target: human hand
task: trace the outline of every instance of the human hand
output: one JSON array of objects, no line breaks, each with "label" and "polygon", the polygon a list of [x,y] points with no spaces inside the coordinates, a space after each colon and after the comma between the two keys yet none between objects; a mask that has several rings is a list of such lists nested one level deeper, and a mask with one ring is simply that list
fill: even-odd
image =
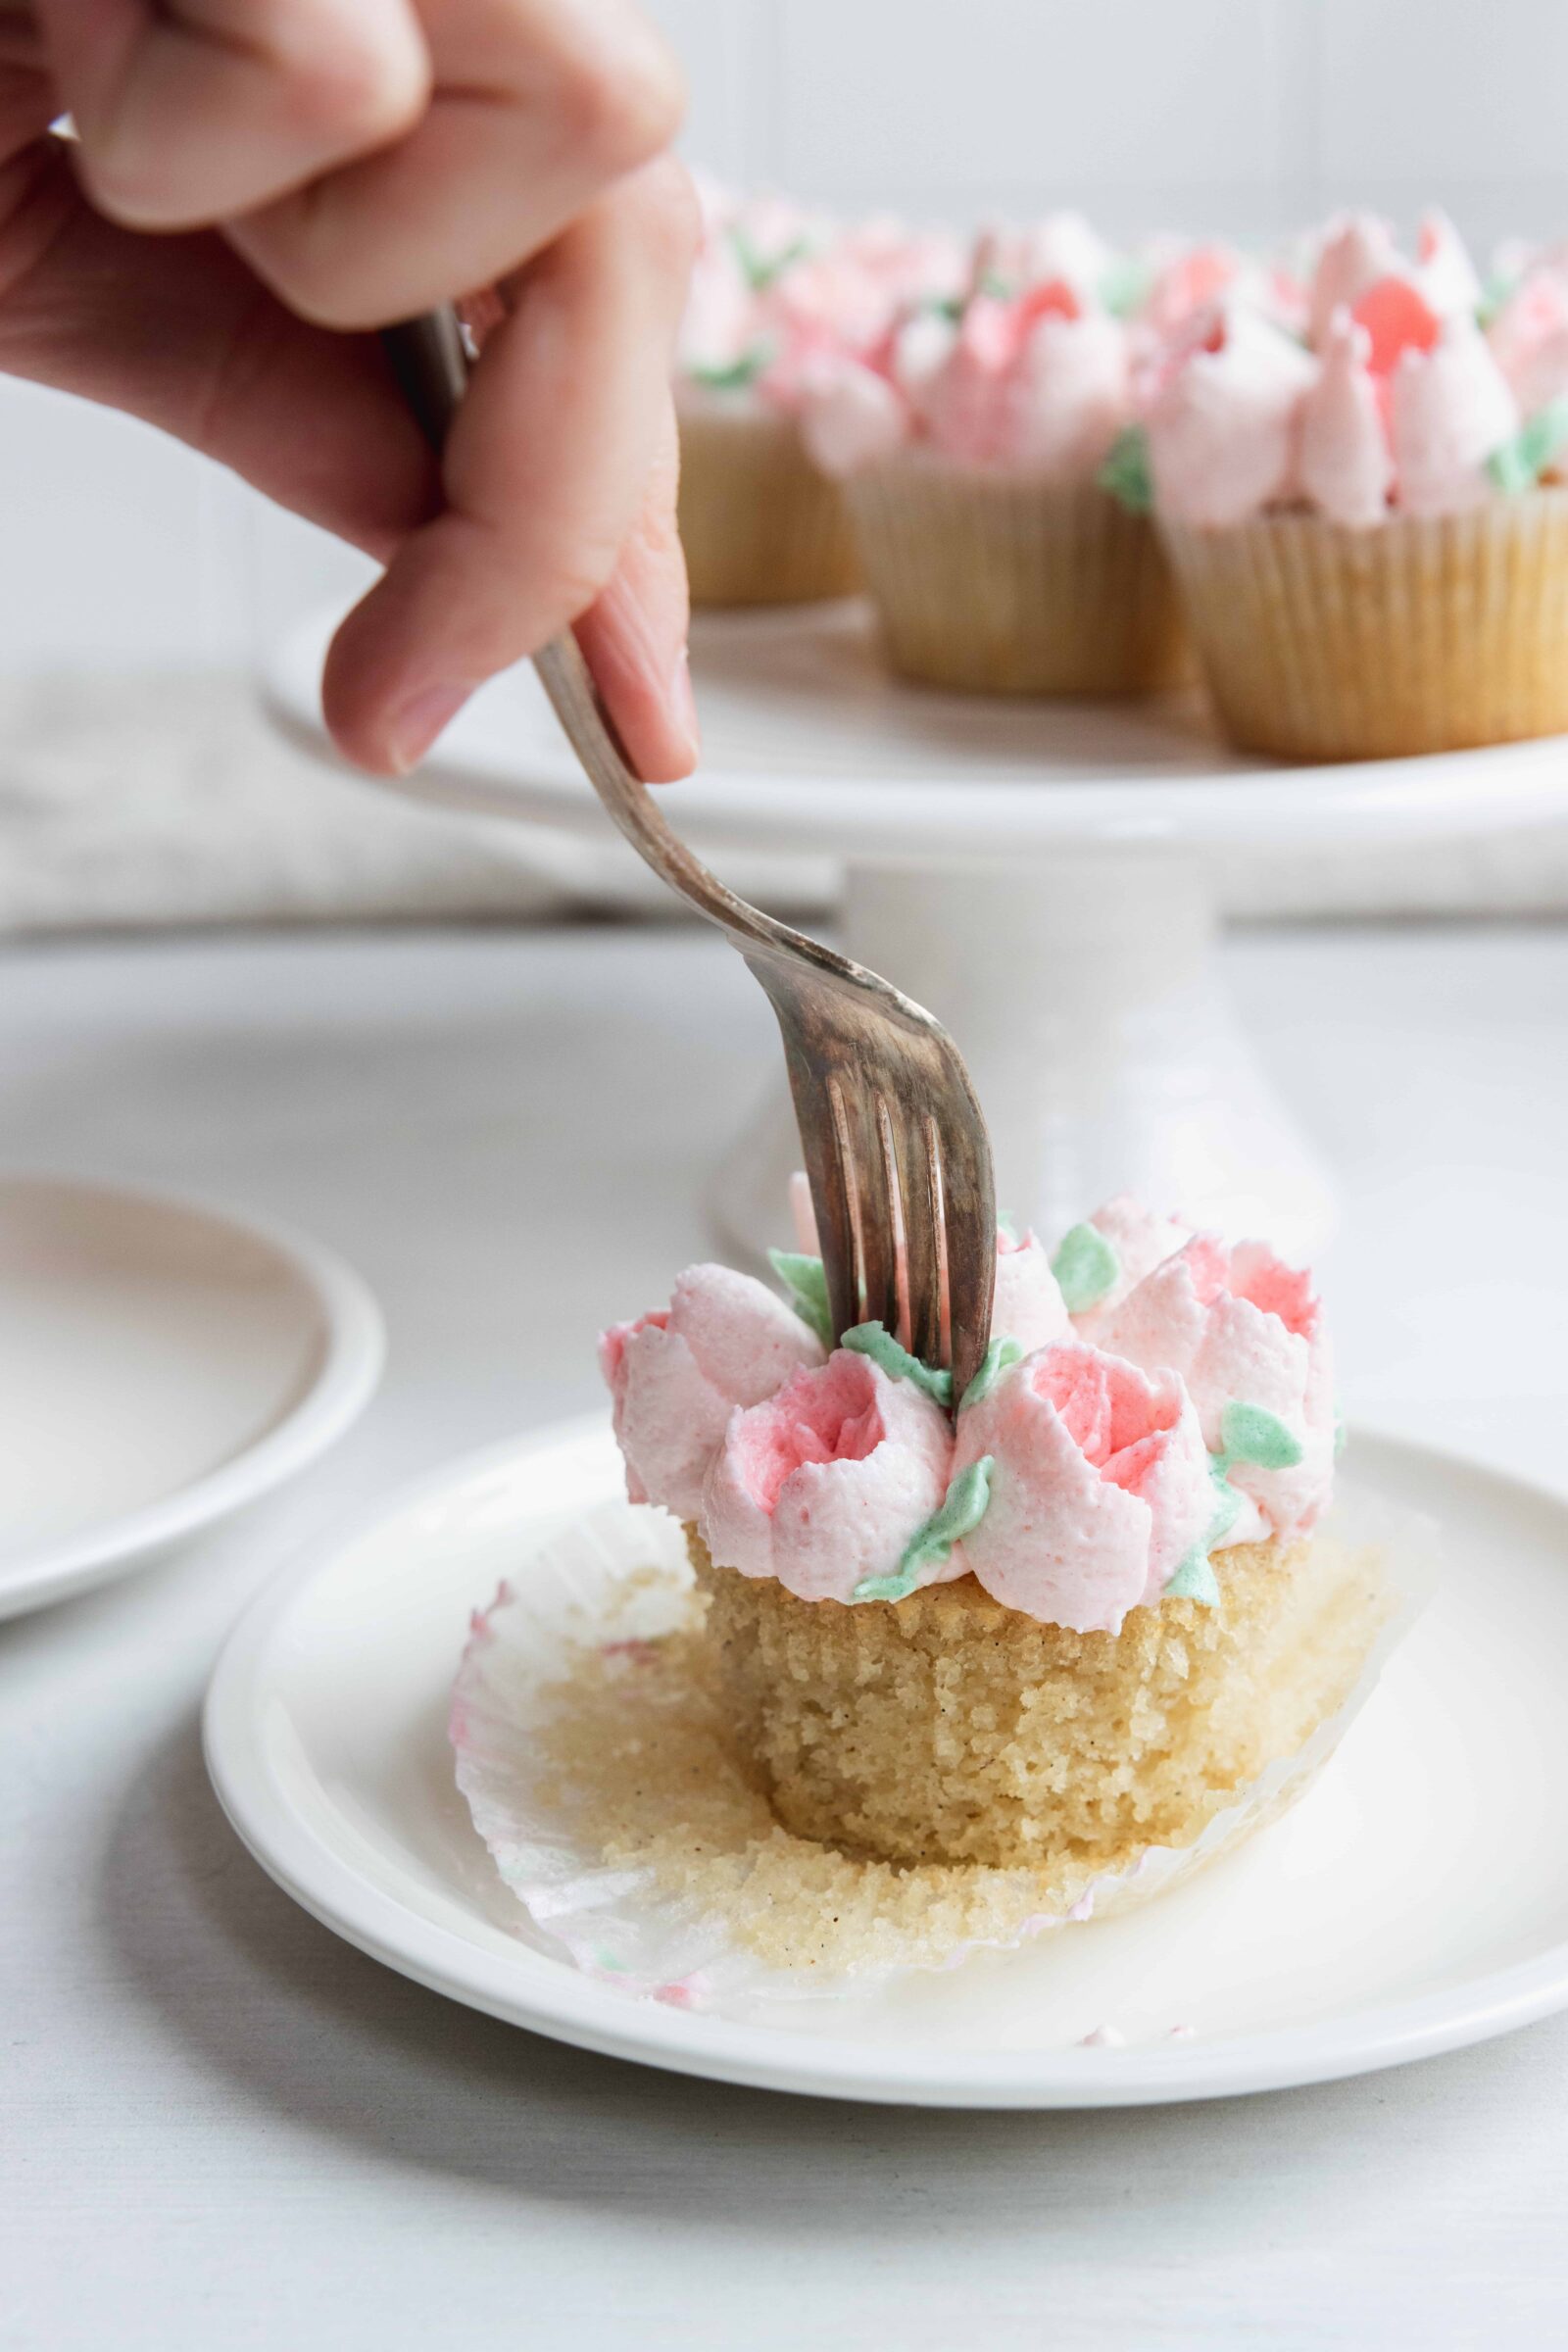
[{"label": "human hand", "polygon": [[[411,768],[470,691],[572,622],[633,762],[651,782],[688,773],[698,746],[685,656],[688,591],[674,521],[676,452],[668,365],[697,228],[690,187],[665,150],[682,108],[676,70],[628,0],[0,0],[0,368],[143,416],[386,564],[385,574],[340,628],[324,673],[325,719],[347,758],[384,774]],[[502,303],[438,467],[406,411],[372,329],[494,285]],[[69,110],[74,143],[48,130]]]}]

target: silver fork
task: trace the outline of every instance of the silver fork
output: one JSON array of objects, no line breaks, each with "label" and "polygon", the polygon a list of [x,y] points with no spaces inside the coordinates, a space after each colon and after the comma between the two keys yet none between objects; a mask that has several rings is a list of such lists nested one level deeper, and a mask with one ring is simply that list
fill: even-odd
[{"label": "silver fork", "polygon": [[[617,827],[657,874],[731,941],[766,993],[778,1019],[820,1239],[833,1333],[875,1319],[925,1364],[952,1367],[955,1408],[980,1365],[988,1344],[994,1283],[996,1216],[991,1152],[984,1118],[963,1062],[949,1036],[930,1014],[876,974],[763,914],[724,887],[676,836],[624,756],[575,641],[564,632],[534,657],[537,673],[584,770]],[[468,363],[456,314],[445,309],[387,330],[384,339],[409,405],[438,451],[463,393]]]}]

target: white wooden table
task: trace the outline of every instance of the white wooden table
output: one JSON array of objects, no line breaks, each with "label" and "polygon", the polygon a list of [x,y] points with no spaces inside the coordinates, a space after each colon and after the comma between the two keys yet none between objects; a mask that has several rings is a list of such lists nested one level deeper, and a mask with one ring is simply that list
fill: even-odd
[{"label": "white wooden table", "polygon": [[[31,2352],[358,2352],[477,2345],[704,2347],[1079,2347],[1560,2346],[1568,2337],[1568,2018],[1446,2060],[1317,2090],[1184,2109],[1030,2117],[835,2108],[661,2077],[530,2038],[440,2001],[340,1945],[262,1877],[219,1818],[198,1759],[196,1707],[217,1643],[244,1598],[311,1530],[453,1453],[595,1401],[591,1340],[600,1321],[642,1308],[706,1243],[695,1188],[773,1051],[764,1002],[717,941],[614,930],[59,949],[0,956],[0,1134],[7,1162],[176,1183],[299,1221],[356,1261],[388,1308],[393,1351],[384,1396],[340,1450],[290,1493],[176,1563],[0,1632],[0,2343]],[[1568,930],[1481,929],[1244,935],[1232,974],[1302,1118],[1343,1168],[1352,1220],[1328,1268],[1350,1411],[1568,1486]]]}]

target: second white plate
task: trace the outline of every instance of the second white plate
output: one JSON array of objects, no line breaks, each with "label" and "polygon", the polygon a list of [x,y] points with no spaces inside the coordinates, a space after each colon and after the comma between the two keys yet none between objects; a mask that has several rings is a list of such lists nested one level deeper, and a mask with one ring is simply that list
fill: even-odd
[{"label": "second white plate", "polygon": [[103,1583],[233,1511],[305,1467],[349,1426],[374,1392],[385,1352],[381,1314],[362,1281],[330,1253],[282,1229],[176,1197],[49,1176],[0,1176],[0,1395],[6,1400],[0,1489],[0,1618]]},{"label": "second white plate", "polygon": [[[1568,1855],[1556,1828],[1557,1792],[1568,1779],[1568,1720],[1560,1705],[1560,1658],[1568,1652],[1568,1507],[1545,1494],[1441,1454],[1363,1434],[1349,1455],[1358,1482],[1442,1521],[1446,1581],[1318,1786],[1284,1822],[1147,1909],[854,2000],[737,2014],[676,2012],[586,1979],[531,1929],[496,1875],[454,1786],[445,1715],[468,1618],[561,1523],[617,1492],[619,1467],[607,1428],[595,1420],[461,1463],[313,1552],[255,1602],[229,1642],[209,1692],[205,1740],[214,1785],[240,1835],[278,1883],[349,1940],[421,1983],[500,2017],[581,2045],[697,2075],[819,2094],[936,2105],[1040,2107],[1172,2101],[1331,2079],[1456,2047],[1568,2006]],[[1086,2033],[1110,2024],[1125,2046],[1079,2047]]]}]

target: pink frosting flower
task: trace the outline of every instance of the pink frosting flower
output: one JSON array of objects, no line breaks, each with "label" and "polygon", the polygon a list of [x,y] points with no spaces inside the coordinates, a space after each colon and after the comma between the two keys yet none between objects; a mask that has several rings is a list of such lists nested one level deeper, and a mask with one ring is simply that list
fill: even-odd
[{"label": "pink frosting flower", "polygon": [[[701,1517],[702,1532],[714,1562],[751,1577],[772,1576],[802,1599],[849,1601],[862,1581],[896,1575],[907,1546],[944,1502],[954,1447],[947,1416],[912,1382],[891,1378],[865,1355],[839,1349],[819,1368],[797,1371],[769,1400],[734,1413],[709,1477]],[[930,1565],[915,1582],[940,1582],[964,1573],[957,1547],[945,1563]]]},{"label": "pink frosting flower", "polygon": [[1215,1490],[1198,1418],[1180,1380],[1163,1371],[1148,1377],[1134,1366],[1080,1342],[1049,1346],[1002,1375],[990,1394],[960,1417],[954,1475],[990,1456],[990,1504],[961,1546],[966,1564],[995,1599],[1042,1620],[1085,1632],[1117,1632],[1129,1608],[1153,1603],[1195,1548],[1202,1545],[1215,1516]]},{"label": "pink frosting flower", "polygon": [[825,1352],[815,1336],[785,1303],[754,1278],[715,1264],[699,1264],[678,1278],[669,1308],[607,1330],[599,1342],[600,1367],[612,1393],[614,1432],[624,1459],[629,1499],[662,1504],[685,1520],[696,1519],[708,1472],[734,1407],[755,1405],[772,1395],[799,1367],[821,1365]]},{"label": "pink frosting flower", "polygon": [[1049,1253],[1031,1230],[1018,1239],[999,1231],[991,1334],[995,1337],[1013,1341],[1021,1353],[1027,1355],[1054,1340],[1071,1337],[1071,1325],[1063,1297],[1051,1268]]},{"label": "pink frosting flower", "polygon": [[1531,270],[1503,303],[1488,330],[1488,341],[1524,416],[1528,417],[1568,391],[1568,271],[1559,264],[1548,264]]},{"label": "pink frosting flower", "polygon": [[1371,369],[1372,336],[1343,309],[1330,329],[1321,375],[1301,401],[1298,476],[1300,490],[1331,519],[1352,528],[1368,528],[1384,520],[1395,474],[1382,399]]},{"label": "pink frosting flower", "polygon": [[838,357],[819,361],[803,376],[800,415],[802,435],[809,455],[822,471],[835,478],[844,478],[890,455],[905,440],[908,414],[901,394],[885,375],[852,358]]},{"label": "pink frosting flower", "polygon": [[1311,279],[1309,297],[1309,338],[1315,347],[1323,343],[1337,311],[1352,308],[1376,282],[1399,271],[1401,264],[1392,231],[1385,220],[1364,213],[1340,218],[1329,223]]},{"label": "pink frosting flower", "polygon": [[1318,364],[1288,336],[1242,307],[1218,316],[1207,336],[1169,370],[1150,400],[1147,420],[1150,459],[1157,507],[1199,528],[1222,528],[1240,523],[1290,494],[1294,479],[1296,415],[1302,394],[1315,378]]},{"label": "pink frosting flower", "polygon": [[[1328,1499],[1332,1485],[1335,1428],[1331,1354],[1322,1311],[1308,1274],[1288,1267],[1262,1243],[1246,1242],[1231,1249],[1202,1234],[1148,1275],[1105,1321],[1101,1344],[1134,1364],[1178,1374],[1193,1398],[1206,1446],[1223,1457],[1232,1454],[1230,1407],[1249,1408],[1278,1424],[1283,1440],[1272,1462],[1227,1459],[1231,1486],[1255,1502],[1269,1530],[1283,1536],[1311,1528]],[[1228,1531],[1231,1542],[1247,1540],[1251,1531],[1244,1518]]]},{"label": "pink frosting flower", "polygon": [[1400,510],[1415,514],[1445,514],[1484,504],[1494,492],[1485,464],[1519,428],[1518,404],[1473,318],[1460,315],[1448,320],[1430,351],[1404,350],[1393,376],[1390,416]]},{"label": "pink frosting flower", "polygon": [[[1085,1227],[1073,1228],[1059,1249],[1055,1262],[1069,1279],[1062,1281],[1075,1336],[1097,1343],[1108,1315],[1144,1277],[1191,1239],[1191,1227],[1149,1211],[1130,1196],[1120,1194],[1095,1211]],[[1097,1236],[1103,1249],[1091,1247]]]}]

